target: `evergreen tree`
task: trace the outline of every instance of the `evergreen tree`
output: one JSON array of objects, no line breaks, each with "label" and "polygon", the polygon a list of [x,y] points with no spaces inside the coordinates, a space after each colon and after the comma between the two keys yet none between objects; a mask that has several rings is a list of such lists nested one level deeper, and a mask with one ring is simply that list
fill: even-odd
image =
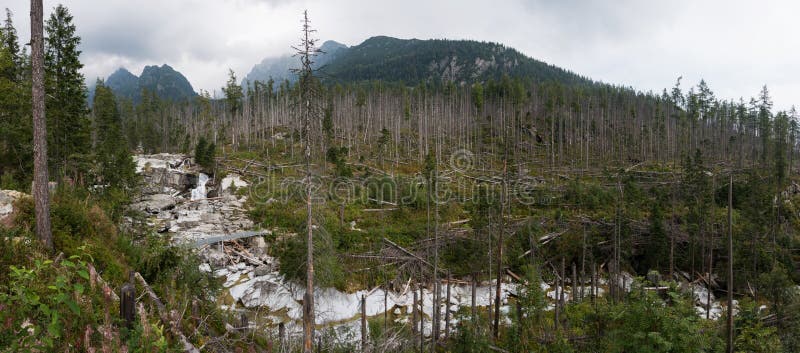
[{"label": "evergreen tree", "polygon": [[20,50],[17,32],[13,25],[12,16],[12,12],[6,7],[6,19],[3,26],[0,30],[0,37],[2,40],[2,45],[7,52],[12,64],[2,69],[2,74],[10,79],[17,80],[17,83],[21,79],[23,68],[23,55]]},{"label": "evergreen tree", "polygon": [[79,60],[80,51],[78,47],[81,40],[76,34],[76,28],[72,22],[73,18],[64,5],[58,5],[46,22],[45,61],[46,108],[48,123],[48,144],[51,148],[50,155],[50,168],[55,170],[58,176],[70,175],[80,177],[85,171],[86,166],[80,163],[90,151],[90,124],[86,99],[86,90],[84,76],[79,72],[83,66]]},{"label": "evergreen tree", "polygon": [[194,155],[195,163],[202,166],[205,165],[205,161],[207,146],[208,144],[205,137],[201,137],[195,147],[195,151]]},{"label": "evergreen tree", "polygon": [[115,97],[111,89],[105,86],[101,80],[97,81],[93,106],[96,128],[96,152],[99,174],[103,184],[124,189],[133,186],[136,178],[135,167],[122,127],[120,116]]},{"label": "evergreen tree", "polygon": [[201,137],[195,147],[194,155],[195,163],[203,167],[206,171],[210,172],[213,171],[215,160],[216,146],[213,142],[211,143],[208,142],[205,137]]},{"label": "evergreen tree", "polygon": [[30,115],[30,81],[22,79],[25,68],[22,60],[17,60],[19,53],[19,48],[17,43],[16,31],[13,27],[10,17],[10,12],[7,11],[7,19],[4,27],[0,27],[0,175],[9,180],[22,181],[13,185],[4,185],[0,188],[10,188],[28,183],[31,174],[33,153],[31,142],[32,136],[32,129]]},{"label": "evergreen tree", "polygon": [[762,144],[761,158],[762,166],[766,167],[769,143],[771,135],[771,109],[773,104],[768,91],[767,86],[763,86],[757,102],[757,116],[759,128],[759,134],[761,138]]},{"label": "evergreen tree", "polygon": [[238,85],[236,76],[233,70],[229,68],[229,78],[225,87],[222,88],[225,95],[225,100],[229,111],[232,115],[236,115],[239,112],[241,112],[242,106],[243,91],[242,87]]}]

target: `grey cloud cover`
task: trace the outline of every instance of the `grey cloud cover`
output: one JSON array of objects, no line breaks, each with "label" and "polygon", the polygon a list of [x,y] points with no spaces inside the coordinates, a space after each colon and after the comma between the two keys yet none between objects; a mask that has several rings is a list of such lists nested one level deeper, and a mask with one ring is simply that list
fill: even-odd
[{"label": "grey cloud cover", "polygon": [[[472,39],[499,42],[518,49],[528,55],[602,81],[656,91],[672,86],[679,75],[684,77],[684,85],[695,84],[704,77],[719,97],[736,99],[755,95],[763,84],[768,84],[778,109],[787,109],[800,98],[800,27],[795,24],[800,3],[789,1],[714,1],[561,0],[456,1],[278,0],[233,0],[105,1],[77,0],[63,2],[73,13],[82,43],[84,70],[88,80],[108,75],[121,65],[138,74],[145,65],[167,63],[185,74],[196,88],[219,92],[226,79],[227,68],[232,68],[240,78],[265,57],[286,54],[297,40],[301,11],[308,9],[319,37],[354,45],[373,35],[386,35],[398,37]],[[5,5],[15,13],[15,22],[23,40],[28,38],[28,0],[10,0]],[[58,3],[45,1],[46,12]]]}]

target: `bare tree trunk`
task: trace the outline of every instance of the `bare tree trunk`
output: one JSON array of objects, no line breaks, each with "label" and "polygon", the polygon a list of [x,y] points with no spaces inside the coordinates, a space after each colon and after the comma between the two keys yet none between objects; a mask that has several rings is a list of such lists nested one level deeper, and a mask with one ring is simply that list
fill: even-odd
[{"label": "bare tree trunk", "polygon": [[[497,267],[497,273],[495,299],[495,312],[493,330],[494,338],[496,341],[499,337],[499,324],[501,300],[502,265],[503,247],[503,241],[505,229],[505,219],[504,221],[505,211],[506,195],[507,169],[507,159],[504,157],[503,166],[503,173],[502,192],[500,204],[501,209],[499,222],[500,226],[500,230],[498,236]],[[505,154],[507,155],[507,145],[503,148],[506,150]]]},{"label": "bare tree trunk", "polygon": [[577,302],[578,299],[577,294],[578,296],[577,283],[577,267],[575,263],[573,261],[572,266],[572,278],[571,289],[572,287],[571,294],[571,298],[573,302]]},{"label": "bare tree trunk", "polygon": [[304,327],[304,353],[311,353],[313,347],[314,327],[315,323],[314,302],[314,276],[313,253],[312,212],[311,147],[311,127],[312,105],[313,75],[311,64],[312,57],[316,54],[315,39],[310,38],[312,31],[306,11],[304,12],[302,49],[300,49],[301,61],[303,66],[300,79],[302,84],[300,105],[303,113],[305,133],[305,160],[306,206],[307,216],[306,220],[307,234],[307,259],[306,263],[307,273],[306,293],[303,301],[304,309],[303,323]]},{"label": "bare tree trunk", "polygon": [[411,326],[412,332],[412,336],[416,337],[417,333],[418,311],[418,297],[416,288],[412,288],[413,297],[412,308],[412,321]]},{"label": "bare tree trunk", "polygon": [[362,294],[361,301],[361,352],[367,352],[368,348],[367,330],[366,311],[366,304],[365,295]]},{"label": "bare tree trunk", "polygon": [[446,295],[445,308],[445,323],[444,336],[445,343],[449,339],[450,323],[450,310],[451,290],[451,286],[452,278],[450,273],[448,270],[447,277]]},{"label": "bare tree trunk", "polygon": [[420,286],[419,289],[420,294],[419,321],[419,337],[420,339],[419,344],[420,352],[424,352],[424,299],[424,295],[423,286]]},{"label": "bare tree trunk", "polygon": [[49,204],[47,152],[47,135],[45,113],[44,68],[43,21],[43,7],[42,0],[31,0],[31,54],[32,76],[32,103],[34,158],[34,176],[33,191],[35,206],[36,228],[37,236],[48,250],[53,251],[53,242],[51,230]]},{"label": "bare tree trunk", "polygon": [[733,249],[732,214],[732,185],[733,175],[731,174],[729,183],[728,198],[728,279],[727,284],[728,298],[727,303],[728,307],[727,320],[727,353],[733,353],[734,330],[733,309],[733,282],[734,278],[733,273],[733,262],[734,258]]},{"label": "bare tree trunk", "polygon": [[475,327],[477,322],[477,318],[476,295],[477,279],[475,273],[474,272],[472,276],[471,287],[471,313],[473,325],[473,330]]},{"label": "bare tree trunk", "polygon": [[[565,259],[562,255],[561,262],[561,272],[560,276],[561,280],[561,288],[558,300],[560,306],[562,311],[562,322],[563,320],[563,311],[565,307],[565,301],[566,297],[565,292],[566,274]],[[561,325],[561,322],[557,322],[556,325]]]}]

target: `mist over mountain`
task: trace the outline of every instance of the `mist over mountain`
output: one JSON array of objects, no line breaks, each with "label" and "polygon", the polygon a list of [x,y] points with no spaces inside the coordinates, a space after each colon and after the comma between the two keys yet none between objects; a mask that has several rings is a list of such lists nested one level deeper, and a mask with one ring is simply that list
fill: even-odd
[{"label": "mist over mountain", "polygon": [[[282,56],[265,58],[260,63],[255,65],[247,75],[242,80],[241,86],[247,87],[248,82],[251,83],[256,81],[267,82],[270,78],[277,82],[282,82],[286,80],[293,82],[296,80],[296,75],[290,71],[299,66],[299,61],[297,57],[288,54]],[[334,41],[330,40],[323,43],[320,48],[321,52],[314,60],[314,67],[319,68],[337,59],[343,53],[347,51],[348,46]]]}]

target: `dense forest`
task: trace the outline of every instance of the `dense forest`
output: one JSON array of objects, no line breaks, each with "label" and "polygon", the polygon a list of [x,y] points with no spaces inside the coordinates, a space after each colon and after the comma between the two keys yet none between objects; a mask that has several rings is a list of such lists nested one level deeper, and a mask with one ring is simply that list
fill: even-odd
[{"label": "dense forest", "polygon": [[[776,111],[767,86],[748,100],[718,98],[706,82],[687,88],[680,79],[661,92],[646,92],[594,81],[525,56],[500,44],[441,40],[424,41],[374,37],[341,53],[325,67],[312,66],[316,41],[303,37],[296,80],[241,82],[231,69],[220,99],[204,91],[173,99],[143,85],[120,92],[98,79],[90,103],[79,57],[81,41],[67,7],[59,5],[45,22],[44,79],[49,179],[57,184],[52,192],[53,249],[36,242],[33,200],[20,201],[14,221],[0,226],[0,351],[79,351],[102,346],[105,351],[189,351],[187,344],[217,351],[284,351],[267,329],[242,333],[225,328],[239,318],[216,307],[220,280],[198,270],[199,257],[152,230],[122,226],[139,217],[128,208],[142,186],[133,154],[178,153],[191,156],[211,177],[239,173],[254,179],[246,193],[249,218],[263,229],[281,229],[264,237],[285,278],[345,291],[368,288],[444,291],[452,283],[486,282],[497,288],[489,307],[456,310],[452,328],[449,308],[418,316],[403,321],[375,315],[360,342],[314,342],[328,351],[567,352],[800,352],[800,214],[793,203],[800,202],[796,155],[800,141],[797,110]],[[0,189],[33,192],[32,57],[19,41],[10,10],[0,33]],[[151,296],[164,300],[156,310],[140,306],[141,317],[129,323],[111,302],[136,268]],[[501,280],[518,286],[508,303],[501,303]],[[492,66],[470,65],[487,56],[497,61]],[[422,334],[423,320],[429,320],[431,335]],[[556,293],[551,297],[541,283],[551,283]],[[176,320],[163,317],[188,311]]]}]

